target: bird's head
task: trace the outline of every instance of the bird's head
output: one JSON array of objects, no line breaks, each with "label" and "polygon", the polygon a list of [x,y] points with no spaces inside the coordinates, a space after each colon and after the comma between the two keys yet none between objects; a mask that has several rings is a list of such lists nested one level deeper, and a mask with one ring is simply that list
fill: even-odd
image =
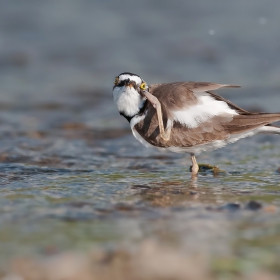
[{"label": "bird's head", "polygon": [[141,90],[148,90],[148,87],[145,81],[139,76],[131,73],[126,72],[122,73],[115,78],[113,89],[113,98],[117,105],[120,114],[124,115],[128,119],[130,119],[139,113],[139,112],[144,105],[146,98],[141,94]]}]

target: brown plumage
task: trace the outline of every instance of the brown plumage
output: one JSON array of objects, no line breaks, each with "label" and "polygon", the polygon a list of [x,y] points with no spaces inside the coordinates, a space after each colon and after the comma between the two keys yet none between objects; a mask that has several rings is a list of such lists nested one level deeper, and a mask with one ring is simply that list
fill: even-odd
[{"label": "brown plumage", "polygon": [[121,74],[116,78],[113,90],[113,96],[120,113],[130,122],[133,134],[141,143],[147,146],[152,146],[157,148],[170,150],[174,152],[189,152],[193,163],[192,174],[195,177],[198,171],[198,166],[194,155],[200,152],[219,148],[245,137],[251,136],[257,133],[273,133],[280,134],[280,127],[270,124],[280,120],[280,113],[251,113],[234,104],[213,92],[213,91],[223,87],[232,88],[240,87],[232,85],[198,82],[180,82],[161,84],[156,84],[146,87],[146,84],[140,76],[127,72]]},{"label": "brown plumage", "polygon": [[151,103],[147,102],[143,111],[147,112],[145,119],[136,124],[134,128],[140,135],[144,139],[153,146],[166,148],[167,147],[190,147],[207,143],[217,140],[227,140],[231,135],[244,133],[280,120],[280,113],[276,114],[262,113],[251,113],[243,109],[229,101],[208,90],[214,90],[223,87],[240,87],[231,85],[224,85],[209,83],[181,82],[175,82],[177,83],[151,85],[149,91],[160,101],[162,108],[162,116],[165,129],[167,124],[167,119],[173,117],[173,111],[186,109],[197,104],[197,96],[194,95],[195,92],[205,92],[218,101],[226,102],[229,107],[237,111],[239,115],[231,116],[226,114],[215,116],[208,120],[202,123],[197,128],[189,128],[174,120],[169,141],[164,141],[159,135],[158,121],[155,109]]}]

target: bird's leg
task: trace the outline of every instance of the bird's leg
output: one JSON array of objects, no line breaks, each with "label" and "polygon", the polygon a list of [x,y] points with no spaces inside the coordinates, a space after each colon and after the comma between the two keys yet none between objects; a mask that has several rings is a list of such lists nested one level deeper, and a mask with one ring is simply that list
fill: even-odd
[{"label": "bird's leg", "polygon": [[192,152],[191,156],[192,164],[192,177],[196,177],[198,173],[199,169],[199,167],[196,160],[195,156]]},{"label": "bird's leg", "polygon": [[147,91],[146,90],[142,90],[143,95],[147,98],[147,99],[153,106],[156,110],[158,119],[159,126],[160,136],[164,141],[168,141],[170,139],[171,127],[167,128],[167,131],[165,132],[164,128],[162,115],[161,104],[157,98]]}]

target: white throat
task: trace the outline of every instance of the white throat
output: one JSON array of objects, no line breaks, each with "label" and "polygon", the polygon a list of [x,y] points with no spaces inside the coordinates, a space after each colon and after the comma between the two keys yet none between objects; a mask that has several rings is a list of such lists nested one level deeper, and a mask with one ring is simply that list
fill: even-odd
[{"label": "white throat", "polygon": [[145,99],[143,99],[140,95],[133,87],[128,87],[124,86],[122,87],[115,87],[113,91],[113,97],[115,102],[116,102],[119,112],[124,114],[125,116],[132,117],[136,115],[143,106]]}]

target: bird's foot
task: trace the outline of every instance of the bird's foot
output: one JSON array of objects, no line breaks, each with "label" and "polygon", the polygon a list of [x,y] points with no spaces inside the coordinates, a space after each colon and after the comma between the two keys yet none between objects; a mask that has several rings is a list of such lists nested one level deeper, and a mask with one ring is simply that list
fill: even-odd
[{"label": "bird's foot", "polygon": [[170,140],[170,132],[167,132],[160,134],[161,139],[166,142]]},{"label": "bird's foot", "polygon": [[220,174],[222,174],[227,173],[223,170],[222,170],[215,166],[213,166],[209,164],[198,164],[198,171],[196,167],[193,171],[193,166],[190,167],[190,172],[192,172],[192,176],[196,171],[198,172],[205,173],[209,172],[213,173],[214,176]]}]

